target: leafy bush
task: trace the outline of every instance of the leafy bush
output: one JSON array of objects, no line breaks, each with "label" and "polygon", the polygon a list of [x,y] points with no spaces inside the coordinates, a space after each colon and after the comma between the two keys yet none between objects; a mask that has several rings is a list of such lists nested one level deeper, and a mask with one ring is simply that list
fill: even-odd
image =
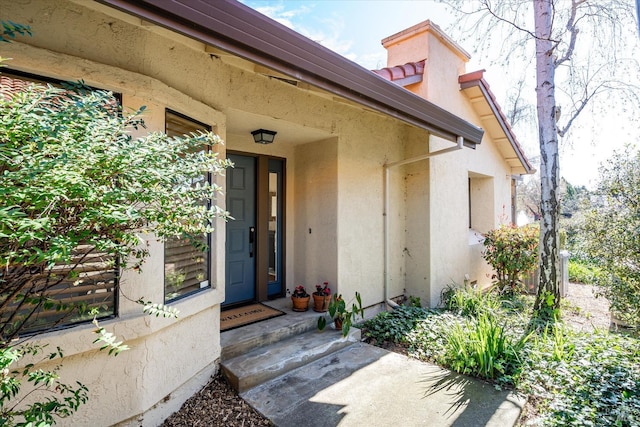
[{"label": "leafy bush", "polygon": [[[63,89],[33,84],[19,93],[0,97],[0,200],[0,390],[0,425],[46,426],[55,423],[56,418],[69,416],[88,399],[87,388],[79,383],[72,387],[60,382],[56,367],[52,370],[39,370],[31,363],[20,369],[13,369],[24,355],[35,356],[42,350],[21,341],[16,346],[16,340],[43,308],[65,313],[61,318],[80,312],[90,320],[98,308],[69,304],[55,299],[52,288],[63,281],[78,282],[78,270],[86,256],[107,254],[118,262],[116,267],[139,269],[149,252],[141,236],[151,231],[161,239],[180,236],[200,248],[202,234],[212,231],[213,220],[227,214],[211,202],[221,189],[204,177],[208,174],[222,173],[229,163],[207,148],[221,142],[215,134],[203,133],[172,139],[161,132],[134,139],[131,130],[145,126],[140,115],[143,109],[130,115],[124,115],[110,92],[90,90],[82,85],[72,85]],[[97,342],[112,355],[128,348],[96,323]],[[177,310],[140,299],[146,314],[174,317]],[[29,29],[12,23],[4,23],[4,41]],[[22,395],[33,391],[49,393],[39,394],[35,402],[24,406]],[[62,358],[60,349],[47,359]],[[22,385],[30,385],[31,391],[21,391]],[[79,258],[78,247],[87,248]]]},{"label": "leafy bush", "polygon": [[503,225],[498,228],[490,231],[486,234],[484,242],[485,248],[483,255],[485,259],[495,270],[494,278],[501,293],[513,294],[520,290],[522,283],[521,275],[534,269],[537,263],[539,231],[536,225],[530,225],[519,227],[508,225]]},{"label": "leafy bush", "polygon": [[413,296],[409,296],[409,298],[408,305],[414,307],[422,307],[421,298],[419,297]]},{"label": "leafy bush", "polygon": [[[88,396],[88,389],[78,381],[73,387],[60,382],[58,372],[59,366],[51,370],[34,369],[34,364],[28,364],[23,368],[15,370],[15,366],[24,356],[31,356],[36,357],[43,353],[44,348],[31,345],[23,345],[19,348],[8,347],[0,349],[0,425],[21,427],[46,426],[54,424],[57,417],[63,418],[69,416],[77,410],[80,405],[86,403]],[[31,386],[31,393],[44,391],[48,392],[46,401],[38,401],[18,408],[11,403],[20,393],[24,380]],[[42,357],[42,361],[51,360],[64,357],[59,347],[56,351]]]},{"label": "leafy bush", "polygon": [[218,174],[229,164],[206,147],[220,143],[220,139],[212,133],[201,133],[182,138],[171,138],[162,133],[152,133],[140,138],[131,138],[131,130],[144,126],[140,115],[143,109],[131,115],[124,115],[111,93],[75,85],[62,89],[34,84],[8,98],[0,97],[0,172],[2,176],[0,218],[0,307],[12,306],[11,313],[3,309],[0,327],[0,347],[15,338],[41,308],[47,308],[64,312],[85,311],[89,308],[56,302],[52,297],[54,287],[60,283],[77,281],[78,271],[84,260],[92,256],[117,260],[119,268],[139,268],[149,252],[141,237],[151,231],[161,238],[181,237],[201,248],[202,234],[212,231],[212,221],[227,214],[209,201],[218,195],[220,187],[204,178],[207,173]]},{"label": "leafy bush", "polygon": [[568,263],[568,270],[569,280],[574,283],[591,284],[596,284],[602,282],[606,276],[601,268],[582,261],[570,259]]},{"label": "leafy bush", "polygon": [[[0,42],[9,42],[14,39],[15,39],[17,35],[25,36],[27,35],[32,36],[31,27],[10,21],[0,21],[0,26],[2,26],[2,30],[0,33]],[[0,67],[2,62],[0,61]]]},{"label": "leafy bush", "polygon": [[611,304],[612,311],[618,316],[631,323],[640,323],[640,238],[640,173],[640,151],[628,147],[622,152],[617,152],[601,166],[600,175],[594,206],[586,215],[583,229],[586,245],[585,250],[589,256],[598,261],[609,277],[601,282],[605,293]]}]

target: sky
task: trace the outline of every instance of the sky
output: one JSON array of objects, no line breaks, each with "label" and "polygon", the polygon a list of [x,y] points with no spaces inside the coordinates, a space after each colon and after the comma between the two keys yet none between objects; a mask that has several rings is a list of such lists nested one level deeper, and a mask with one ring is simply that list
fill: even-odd
[{"label": "sky", "polygon": [[[381,43],[382,39],[428,19],[438,25],[473,56],[467,66],[466,72],[485,69],[485,77],[501,106],[505,109],[507,94],[510,90],[509,81],[505,76],[510,74],[504,65],[492,63],[482,52],[474,54],[474,47],[458,38],[455,16],[439,1],[430,0],[241,0],[245,4],[368,69],[378,69],[386,66],[386,52]],[[588,107],[576,122],[570,140],[563,141],[560,146],[561,166],[561,175],[574,185],[584,185],[592,189],[597,181],[599,163],[611,156],[613,150],[621,149],[626,143],[640,143],[640,127],[630,119],[640,116],[637,111],[618,111],[615,106],[603,116],[601,112],[596,114]],[[527,155],[535,165],[539,156],[535,122],[528,125],[515,127],[516,134]],[[529,93],[532,103],[536,93]],[[598,115],[594,119],[590,114]]]}]

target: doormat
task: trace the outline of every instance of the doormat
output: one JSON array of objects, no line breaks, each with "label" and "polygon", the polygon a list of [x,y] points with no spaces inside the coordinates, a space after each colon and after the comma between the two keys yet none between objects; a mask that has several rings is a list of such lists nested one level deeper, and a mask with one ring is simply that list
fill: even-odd
[{"label": "doormat", "polygon": [[259,303],[249,305],[224,311],[221,312],[221,331],[226,331],[279,316],[285,315],[286,313]]}]

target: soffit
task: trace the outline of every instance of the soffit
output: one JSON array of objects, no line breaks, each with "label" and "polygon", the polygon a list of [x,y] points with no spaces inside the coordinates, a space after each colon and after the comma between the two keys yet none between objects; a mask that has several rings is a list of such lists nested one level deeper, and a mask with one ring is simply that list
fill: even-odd
[{"label": "soffit", "polygon": [[514,174],[530,174],[536,171],[529,162],[524,152],[510,126],[505,115],[502,111],[489,87],[488,83],[482,78],[483,71],[477,71],[475,72],[466,74],[459,77],[459,81],[462,90],[471,102],[474,109],[482,121],[482,126],[495,144]]}]

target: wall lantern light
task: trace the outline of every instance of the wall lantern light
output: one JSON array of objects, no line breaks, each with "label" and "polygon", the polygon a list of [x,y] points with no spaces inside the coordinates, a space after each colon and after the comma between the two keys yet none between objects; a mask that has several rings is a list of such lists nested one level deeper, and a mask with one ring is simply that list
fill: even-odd
[{"label": "wall lantern light", "polygon": [[277,132],[263,129],[259,129],[251,132],[253,136],[255,143],[265,144],[269,144],[274,142],[275,136]]}]

